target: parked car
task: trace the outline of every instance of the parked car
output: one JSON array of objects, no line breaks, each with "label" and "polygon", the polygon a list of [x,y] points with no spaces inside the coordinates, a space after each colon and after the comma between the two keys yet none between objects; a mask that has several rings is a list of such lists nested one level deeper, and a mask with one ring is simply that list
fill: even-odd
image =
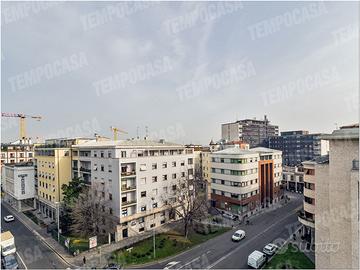
[{"label": "parked car", "polygon": [[8,215],[4,217],[4,221],[6,222],[10,222],[15,221],[15,220],[14,216],[10,215]]},{"label": "parked car", "polygon": [[263,253],[265,253],[265,254],[270,256],[274,255],[276,251],[278,248],[278,246],[274,244],[270,243],[266,245],[263,249]]},{"label": "parked car", "polygon": [[116,263],[112,263],[108,264],[105,268],[104,266],[104,269],[119,270],[121,269],[121,265],[115,264]]},{"label": "parked car", "polygon": [[238,218],[237,216],[229,213],[227,213],[226,212],[222,214],[223,217],[228,219],[235,220]]},{"label": "parked car", "polygon": [[267,258],[265,254],[259,251],[255,250],[248,256],[248,260],[247,265],[251,267],[257,269],[261,268],[266,262],[267,260]]},{"label": "parked car", "polygon": [[3,256],[2,259],[2,265],[3,269],[18,269],[18,263],[14,255],[12,253],[11,255]]},{"label": "parked car", "polygon": [[237,230],[232,236],[232,241],[239,241],[243,239],[243,237],[244,239],[246,235],[245,231],[241,230]]}]

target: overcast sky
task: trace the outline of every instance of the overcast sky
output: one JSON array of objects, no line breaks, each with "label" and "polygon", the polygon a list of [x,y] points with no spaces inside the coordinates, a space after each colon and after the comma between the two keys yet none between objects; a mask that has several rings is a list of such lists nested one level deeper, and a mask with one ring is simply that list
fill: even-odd
[{"label": "overcast sky", "polygon": [[[282,2],[248,2],[210,6],[215,3],[153,3],[135,7],[133,3],[122,6],[113,6],[117,3],[95,2],[60,3],[48,6],[32,6],[2,2],[2,103],[1,111],[43,116],[43,121],[27,120],[28,136],[43,138],[57,136],[91,136],[94,132],[111,137],[110,126],[116,126],[129,132],[124,137],[144,136],[147,129],[150,136],[182,143],[199,143],[206,144],[212,139],[219,140],[221,123],[248,118],[262,118],[266,114],[271,122],[279,126],[281,131],[303,129],[312,132],[331,132],[336,126],[358,122],[358,85],[359,65],[358,43],[359,2],[342,3],[328,2],[313,7],[309,2],[290,3]],[[17,118],[2,118],[2,142],[18,139]],[[123,78],[116,85],[111,78]]]}]

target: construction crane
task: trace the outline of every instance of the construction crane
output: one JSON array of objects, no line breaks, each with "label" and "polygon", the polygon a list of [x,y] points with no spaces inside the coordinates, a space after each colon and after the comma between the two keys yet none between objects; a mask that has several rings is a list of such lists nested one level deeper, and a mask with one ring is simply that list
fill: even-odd
[{"label": "construction crane", "polygon": [[117,141],[118,139],[118,133],[127,134],[128,134],[127,132],[115,127],[111,126],[110,128],[113,133],[114,137],[114,141]]},{"label": "construction crane", "polygon": [[15,117],[19,118],[20,137],[20,139],[26,139],[26,124],[25,119],[27,118],[31,118],[39,121],[43,118],[41,116],[37,116],[29,115],[18,113],[1,113],[1,116],[4,117]]}]

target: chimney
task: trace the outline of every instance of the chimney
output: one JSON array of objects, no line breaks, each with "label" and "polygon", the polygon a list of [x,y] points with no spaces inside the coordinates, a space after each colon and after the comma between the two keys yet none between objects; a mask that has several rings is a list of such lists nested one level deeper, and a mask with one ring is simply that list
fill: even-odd
[{"label": "chimney", "polygon": [[165,143],[165,139],[161,139],[160,138],[159,143],[164,144]]}]

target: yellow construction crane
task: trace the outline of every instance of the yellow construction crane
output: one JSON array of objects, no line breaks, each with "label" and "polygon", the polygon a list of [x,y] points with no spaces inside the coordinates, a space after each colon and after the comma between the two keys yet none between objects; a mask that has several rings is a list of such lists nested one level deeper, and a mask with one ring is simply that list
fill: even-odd
[{"label": "yellow construction crane", "polygon": [[118,139],[118,133],[127,134],[128,134],[127,132],[115,127],[111,126],[110,128],[113,133],[114,137],[114,141],[117,141]]},{"label": "yellow construction crane", "polygon": [[4,117],[15,117],[19,118],[20,137],[20,139],[26,139],[26,126],[25,119],[27,118],[31,118],[36,120],[39,121],[43,118],[40,116],[27,115],[19,113],[2,113],[1,116]]}]

